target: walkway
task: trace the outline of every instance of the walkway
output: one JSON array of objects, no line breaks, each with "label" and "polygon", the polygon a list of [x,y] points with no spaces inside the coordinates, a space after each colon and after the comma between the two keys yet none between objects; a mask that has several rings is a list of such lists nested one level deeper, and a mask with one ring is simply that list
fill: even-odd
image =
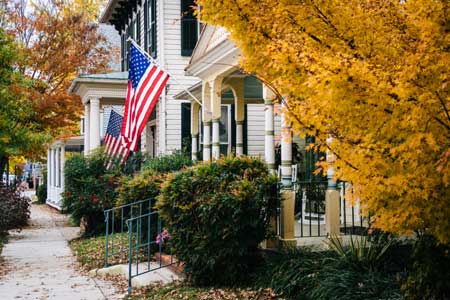
[{"label": "walkway", "polygon": [[8,274],[0,279],[0,299],[4,300],[25,299],[29,300],[48,299],[80,300],[113,299],[121,299],[117,296],[114,296],[115,290],[109,283],[83,275],[76,271],[78,265],[66,241],[76,237],[78,231],[78,227],[68,227],[66,217],[44,205],[32,205],[30,226],[19,233],[13,233],[5,247],[2,254],[6,260],[10,270]]}]

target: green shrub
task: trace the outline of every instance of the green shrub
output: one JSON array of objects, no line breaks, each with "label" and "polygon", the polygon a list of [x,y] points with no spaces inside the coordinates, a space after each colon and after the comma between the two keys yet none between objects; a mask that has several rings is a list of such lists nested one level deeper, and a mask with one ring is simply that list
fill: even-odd
[{"label": "green shrub", "polygon": [[350,241],[348,245],[344,245],[340,239],[336,237],[332,237],[329,241],[330,248],[335,252],[336,256],[327,258],[322,261],[322,268],[317,276],[317,286],[309,292],[309,299],[333,299],[340,300],[353,299],[357,300],[374,299],[401,299],[400,283],[395,273],[390,272],[384,268],[387,257],[387,253],[392,246],[392,241],[390,238],[381,236],[373,239],[368,243],[367,237],[362,236],[360,237],[350,237]]},{"label": "green shrub", "polygon": [[118,196],[116,203],[116,206],[127,204],[142,200],[147,199],[155,200],[160,192],[162,182],[163,184],[164,176],[160,173],[158,173],[151,169],[146,169],[137,174],[133,177],[128,176],[124,176],[121,180],[119,187],[117,188]]},{"label": "green shrub", "polygon": [[76,155],[67,160],[64,168],[65,184],[65,188],[62,201],[62,208],[65,213],[70,213],[76,222],[80,222],[83,217],[86,227],[86,234],[90,234],[98,232],[104,229],[104,210],[113,207],[116,196],[116,191],[120,178],[120,171],[116,166],[108,170],[105,168],[106,163],[106,159],[103,153],[98,152],[89,156]]},{"label": "green shrub", "polygon": [[36,193],[37,199],[37,203],[40,204],[45,204],[47,199],[47,186],[46,184],[43,184],[39,185]]},{"label": "green shrub", "polygon": [[23,227],[27,225],[28,220],[30,216],[30,199],[25,197],[21,196],[19,192],[14,190],[10,187],[6,187],[3,183],[0,183],[0,233],[4,233],[11,229],[18,229]]},{"label": "green shrub", "polygon": [[310,293],[318,284],[317,276],[322,267],[322,261],[333,254],[329,252],[315,252],[303,247],[301,248],[290,248],[284,249],[279,253],[267,257],[265,263],[260,267],[256,281],[257,286],[261,288],[265,288],[269,287],[273,289],[275,293],[282,295],[285,299],[308,299]]},{"label": "green shrub", "polygon": [[277,178],[270,175],[263,161],[246,157],[240,158],[227,157],[210,163],[201,164],[195,167],[168,175],[168,180],[164,183],[157,205],[172,237],[171,244],[178,259],[184,263],[184,269],[189,278],[196,284],[234,284],[246,279],[248,273],[253,267],[257,256],[255,255],[259,244],[268,234],[268,221],[275,208],[275,197],[268,197],[269,192],[276,188]]},{"label": "green shrub", "polygon": [[142,167],[143,170],[150,169],[162,173],[167,173],[181,170],[182,168],[192,166],[193,162],[187,155],[180,152],[176,152],[172,154],[164,155],[160,156],[146,160]]},{"label": "green shrub", "polygon": [[401,299],[399,278],[403,275],[399,269],[393,270],[390,255],[397,251],[398,244],[385,237],[382,236],[372,239],[370,244],[363,239],[355,238],[349,244],[344,246],[340,240],[333,238],[330,243],[332,251],[312,251],[306,248],[298,248],[286,249],[277,255],[273,255],[267,260],[260,273],[257,281],[258,287],[265,288],[269,287],[287,299],[342,299]]},{"label": "green shrub", "polygon": [[425,235],[418,238],[414,245],[412,258],[413,262],[412,269],[405,284],[402,287],[404,294],[404,298],[412,300],[427,299],[431,300],[450,299],[450,245],[438,244],[435,238]]}]

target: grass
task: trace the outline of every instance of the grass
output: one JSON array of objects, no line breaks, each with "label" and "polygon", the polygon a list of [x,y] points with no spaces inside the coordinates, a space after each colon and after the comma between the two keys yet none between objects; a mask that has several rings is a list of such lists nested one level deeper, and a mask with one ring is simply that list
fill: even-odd
[{"label": "grass", "polygon": [[177,300],[181,299],[186,300],[233,300],[237,299],[246,300],[255,300],[278,299],[271,289],[265,289],[255,290],[248,288],[229,288],[207,287],[196,287],[180,282],[170,283],[172,284],[160,285],[162,284],[153,285],[144,289],[137,290],[130,298],[134,300],[140,299],[153,300]]},{"label": "grass", "polygon": [[[106,239],[104,235],[89,237],[81,237],[70,241],[69,245],[76,256],[78,261],[85,270],[89,270],[103,268],[105,264],[105,245]],[[122,240],[123,250],[120,254],[110,255],[108,261],[110,265],[124,264],[128,263],[128,233],[119,234],[119,233],[114,235],[114,251],[118,251]],[[142,247],[140,251],[139,258],[140,262],[147,259],[147,247]],[[109,245],[111,250],[112,242],[111,235],[109,238]],[[133,249],[133,258],[135,258],[136,253]],[[135,243],[135,239],[133,236],[133,243]]]},{"label": "grass", "polygon": [[[69,244],[73,252],[76,256],[78,261],[85,270],[90,270],[104,267],[105,263],[105,242],[106,240],[104,235],[100,236],[96,236],[87,238],[83,237],[78,238],[70,241]],[[126,252],[121,255],[117,255],[110,257],[110,265],[123,264],[127,262],[127,254]],[[124,234],[123,238],[124,242],[127,241],[128,236]],[[112,243],[110,239],[110,245]],[[125,246],[128,246],[127,242]],[[118,235],[114,238],[116,239]]]}]

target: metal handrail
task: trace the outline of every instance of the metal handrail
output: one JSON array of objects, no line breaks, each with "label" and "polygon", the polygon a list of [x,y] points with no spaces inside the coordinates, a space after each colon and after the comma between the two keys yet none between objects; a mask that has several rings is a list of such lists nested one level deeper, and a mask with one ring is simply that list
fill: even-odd
[{"label": "metal handrail", "polygon": [[[136,214],[142,215],[142,213],[146,210],[151,212],[152,198],[149,198],[142,200],[112,208],[104,211],[106,228],[105,241],[105,267],[109,267],[109,258],[112,256],[125,253],[127,252],[126,243],[124,237],[124,233],[127,233],[123,226],[130,217],[134,217],[134,212],[133,208],[137,206],[138,208]],[[115,235],[119,234],[120,241],[119,248],[115,247]],[[119,232],[116,232],[116,225],[118,228]],[[116,218],[118,218],[118,223],[116,222]],[[143,207],[147,204],[147,207]]]},{"label": "metal handrail", "polygon": [[[162,235],[163,229],[162,224],[162,220],[158,211],[154,211],[127,219],[126,222],[128,229],[128,293],[131,293],[132,289],[132,278],[178,263],[174,259],[172,253],[170,253],[170,262],[164,265],[162,261],[163,244]],[[152,246],[156,245],[159,252],[159,264],[153,268],[151,264],[152,254]],[[139,262],[147,262],[147,268],[143,270],[139,270]],[[157,225],[155,231],[152,231],[152,219],[156,218]],[[140,259],[140,253],[145,255],[144,259]],[[133,261],[135,264],[135,272],[133,272]],[[146,238],[145,243],[142,242],[143,238]],[[137,226],[132,226],[134,222]],[[159,244],[158,241],[158,235],[159,237]],[[135,252],[133,256],[133,251]]]}]

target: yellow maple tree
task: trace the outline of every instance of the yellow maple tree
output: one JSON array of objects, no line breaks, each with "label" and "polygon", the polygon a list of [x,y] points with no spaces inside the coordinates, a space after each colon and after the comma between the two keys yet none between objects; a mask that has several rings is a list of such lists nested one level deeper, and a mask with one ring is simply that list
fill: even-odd
[{"label": "yellow maple tree", "polygon": [[241,66],[246,72],[254,74],[263,81],[269,83],[287,101],[288,113],[295,132],[303,137],[307,134],[316,136],[318,150],[331,150],[335,155],[336,178],[351,182],[365,212],[374,214],[374,227],[401,234],[415,232],[432,234],[441,242],[450,242],[450,102],[449,90],[450,70],[450,0],[350,0],[346,1],[334,0],[231,0],[199,0],[202,19],[207,23],[225,27],[242,53]]}]

